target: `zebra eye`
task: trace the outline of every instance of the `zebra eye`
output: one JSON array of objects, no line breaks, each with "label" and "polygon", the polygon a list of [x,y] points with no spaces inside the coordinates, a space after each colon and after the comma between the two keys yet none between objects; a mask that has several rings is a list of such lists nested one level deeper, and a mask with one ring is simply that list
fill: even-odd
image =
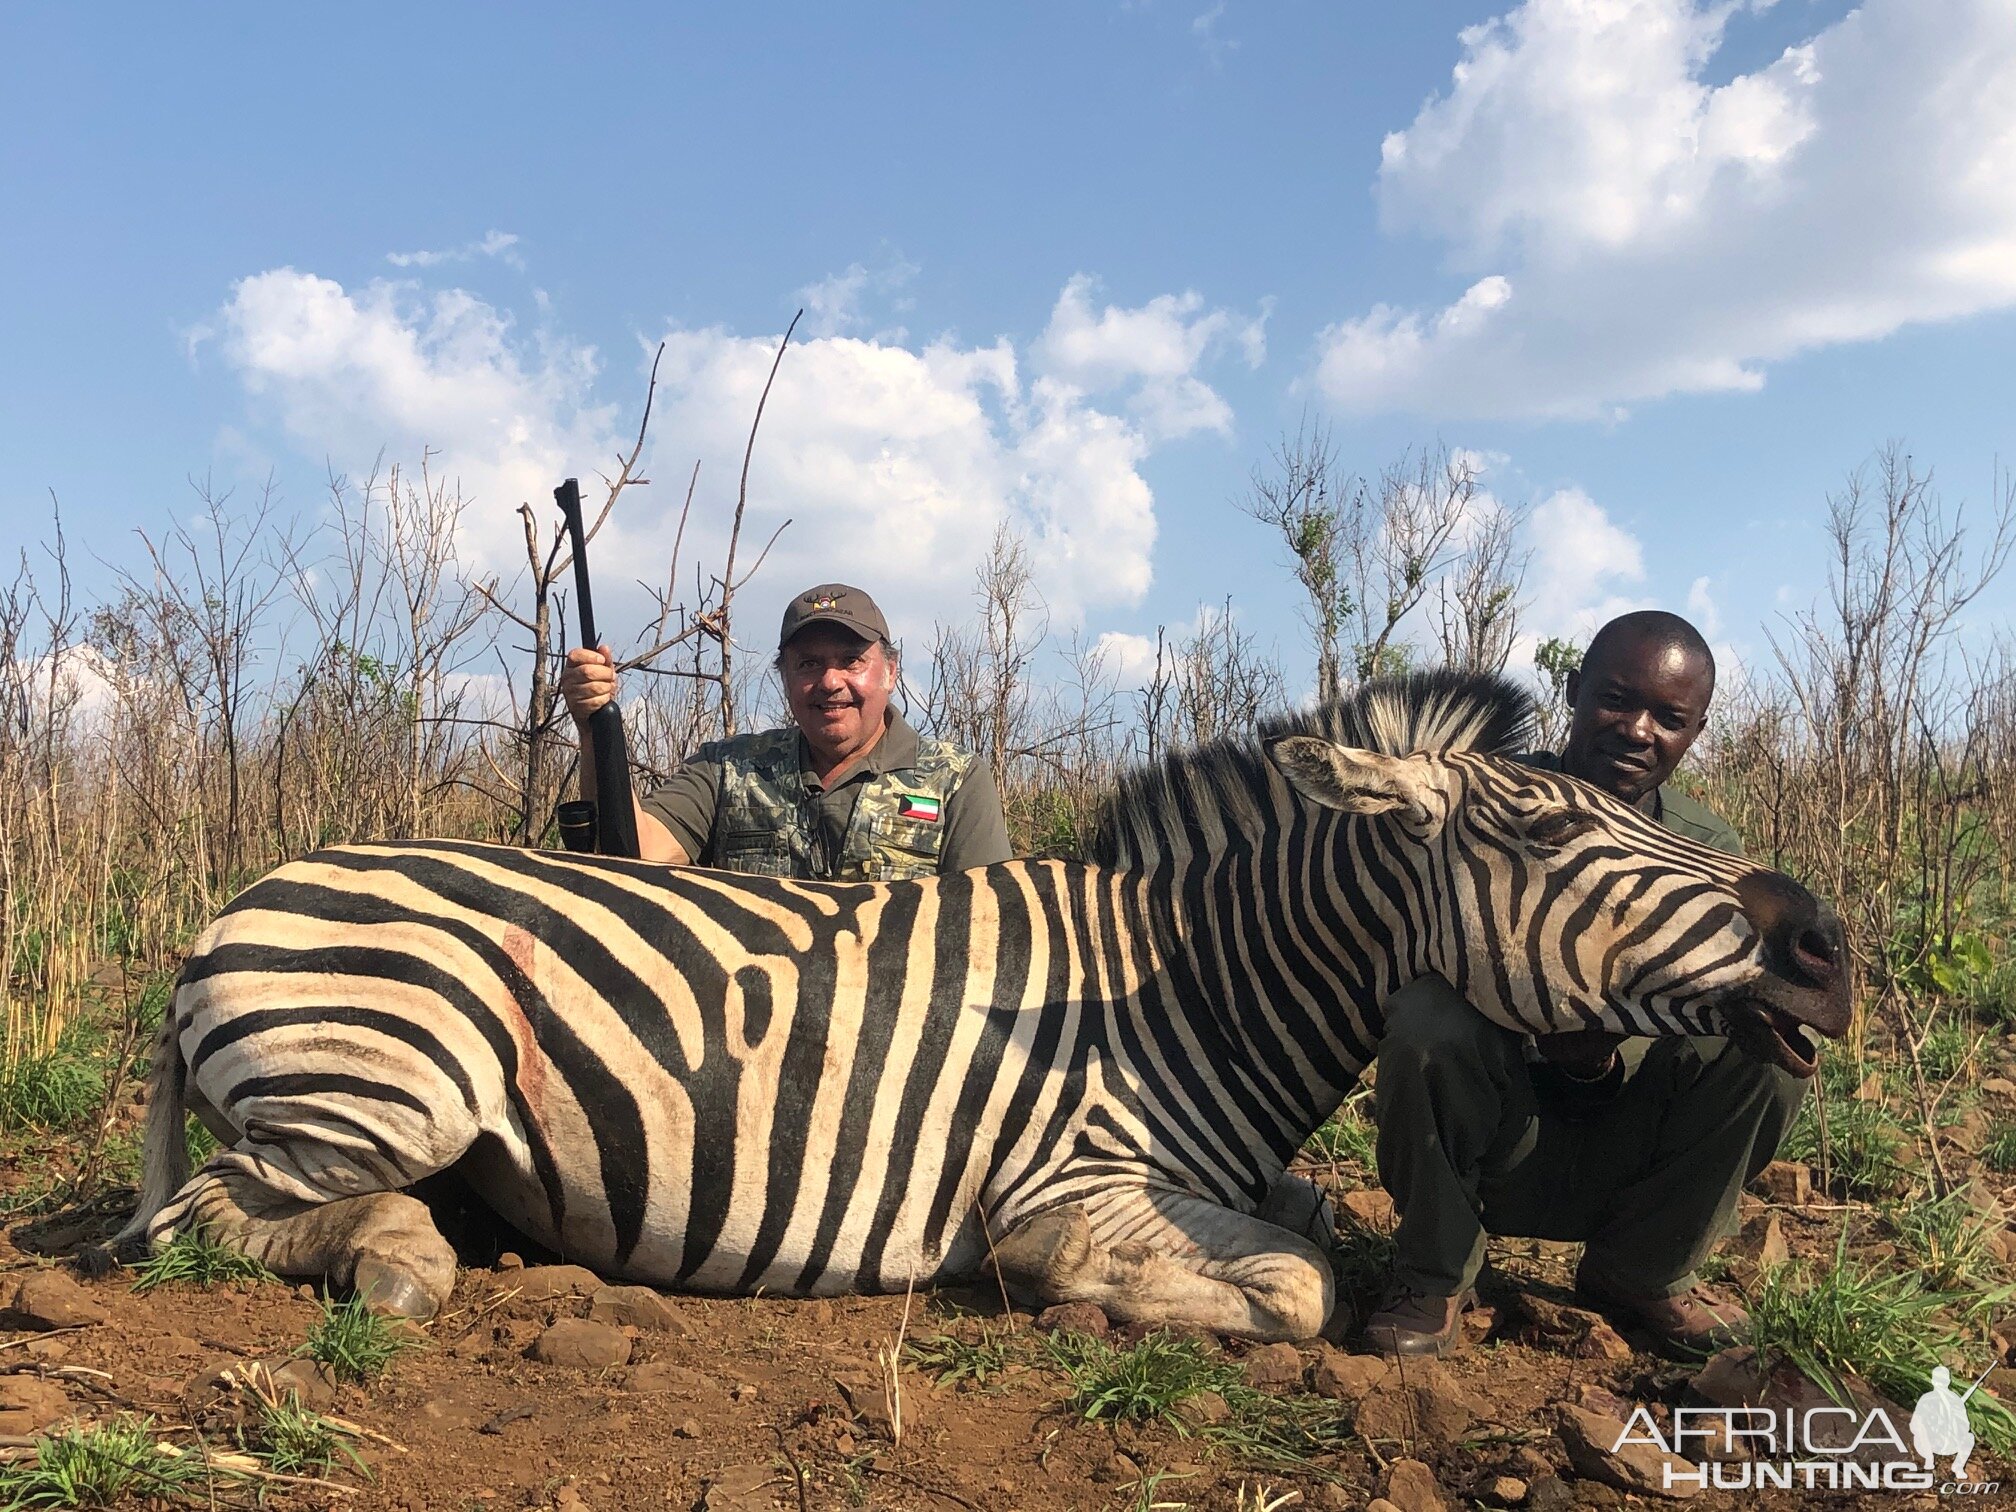
[{"label": "zebra eye", "polygon": [[1526,826],[1526,837],[1531,844],[1549,847],[1559,846],[1597,827],[1598,821],[1589,814],[1564,808],[1546,810]]}]

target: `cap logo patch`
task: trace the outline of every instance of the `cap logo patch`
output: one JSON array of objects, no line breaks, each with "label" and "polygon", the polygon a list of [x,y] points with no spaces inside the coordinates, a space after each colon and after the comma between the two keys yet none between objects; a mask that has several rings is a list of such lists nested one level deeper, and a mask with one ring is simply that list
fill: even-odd
[{"label": "cap logo patch", "polygon": [[816,610],[826,610],[836,607],[838,599],[831,595],[822,594],[815,597],[808,597],[809,607]]},{"label": "cap logo patch", "polygon": [[899,817],[931,823],[939,822],[941,815],[941,799],[931,795],[903,793],[898,795],[897,813]]}]

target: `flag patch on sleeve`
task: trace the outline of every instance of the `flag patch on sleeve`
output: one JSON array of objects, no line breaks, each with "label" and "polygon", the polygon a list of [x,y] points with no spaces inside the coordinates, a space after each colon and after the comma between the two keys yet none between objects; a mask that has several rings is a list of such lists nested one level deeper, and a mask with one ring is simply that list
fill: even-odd
[{"label": "flag patch on sleeve", "polygon": [[905,793],[898,795],[897,816],[932,823],[939,822],[941,815],[941,800],[935,796]]}]

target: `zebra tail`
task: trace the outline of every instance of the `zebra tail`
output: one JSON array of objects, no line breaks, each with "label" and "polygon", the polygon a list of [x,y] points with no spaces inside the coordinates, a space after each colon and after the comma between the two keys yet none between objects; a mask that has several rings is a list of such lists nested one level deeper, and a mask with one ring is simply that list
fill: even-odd
[{"label": "zebra tail", "polygon": [[130,1222],[111,1240],[114,1247],[144,1236],[153,1218],[189,1180],[191,1172],[185,1135],[187,1066],[182,1055],[177,1020],[178,981],[157,1042],[150,1080],[147,1126],[143,1144],[143,1173],[138,1205]]}]

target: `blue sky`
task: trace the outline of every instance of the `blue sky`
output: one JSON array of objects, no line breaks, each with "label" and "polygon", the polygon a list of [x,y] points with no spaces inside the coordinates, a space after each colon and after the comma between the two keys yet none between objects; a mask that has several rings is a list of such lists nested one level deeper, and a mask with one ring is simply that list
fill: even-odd
[{"label": "blue sky", "polygon": [[318,511],[326,475],[435,451],[471,497],[466,550],[508,569],[518,500],[601,464],[633,424],[651,347],[672,342],[647,494],[632,495],[598,563],[612,630],[640,611],[623,580],[660,574],[685,471],[700,459],[701,558],[716,552],[755,388],[792,310],[810,307],[773,399],[751,484],[756,525],[795,521],[751,594],[743,635],[759,646],[782,595],[830,572],[870,587],[910,635],[963,611],[973,562],[997,523],[1027,535],[1058,627],[1142,637],[1230,596],[1242,621],[1304,668],[1293,596],[1273,542],[1228,501],[1304,411],[1331,423],[1345,465],[1369,472],[1429,442],[1477,452],[1494,498],[1531,509],[1530,628],[1570,634],[1627,602],[1696,608],[1718,639],[1759,657],[1766,625],[1820,587],[1825,494],[1891,437],[1937,468],[1948,500],[1984,503],[2016,436],[2006,373],[2016,337],[2016,11],[2005,0],[1543,1],[1398,5],[1119,2],[1023,5],[104,7],[14,4],[0,24],[0,546],[41,540],[53,490],[73,538],[108,565],[136,560],[132,531],[188,514],[192,473],[249,490],[270,473],[291,510]]}]

